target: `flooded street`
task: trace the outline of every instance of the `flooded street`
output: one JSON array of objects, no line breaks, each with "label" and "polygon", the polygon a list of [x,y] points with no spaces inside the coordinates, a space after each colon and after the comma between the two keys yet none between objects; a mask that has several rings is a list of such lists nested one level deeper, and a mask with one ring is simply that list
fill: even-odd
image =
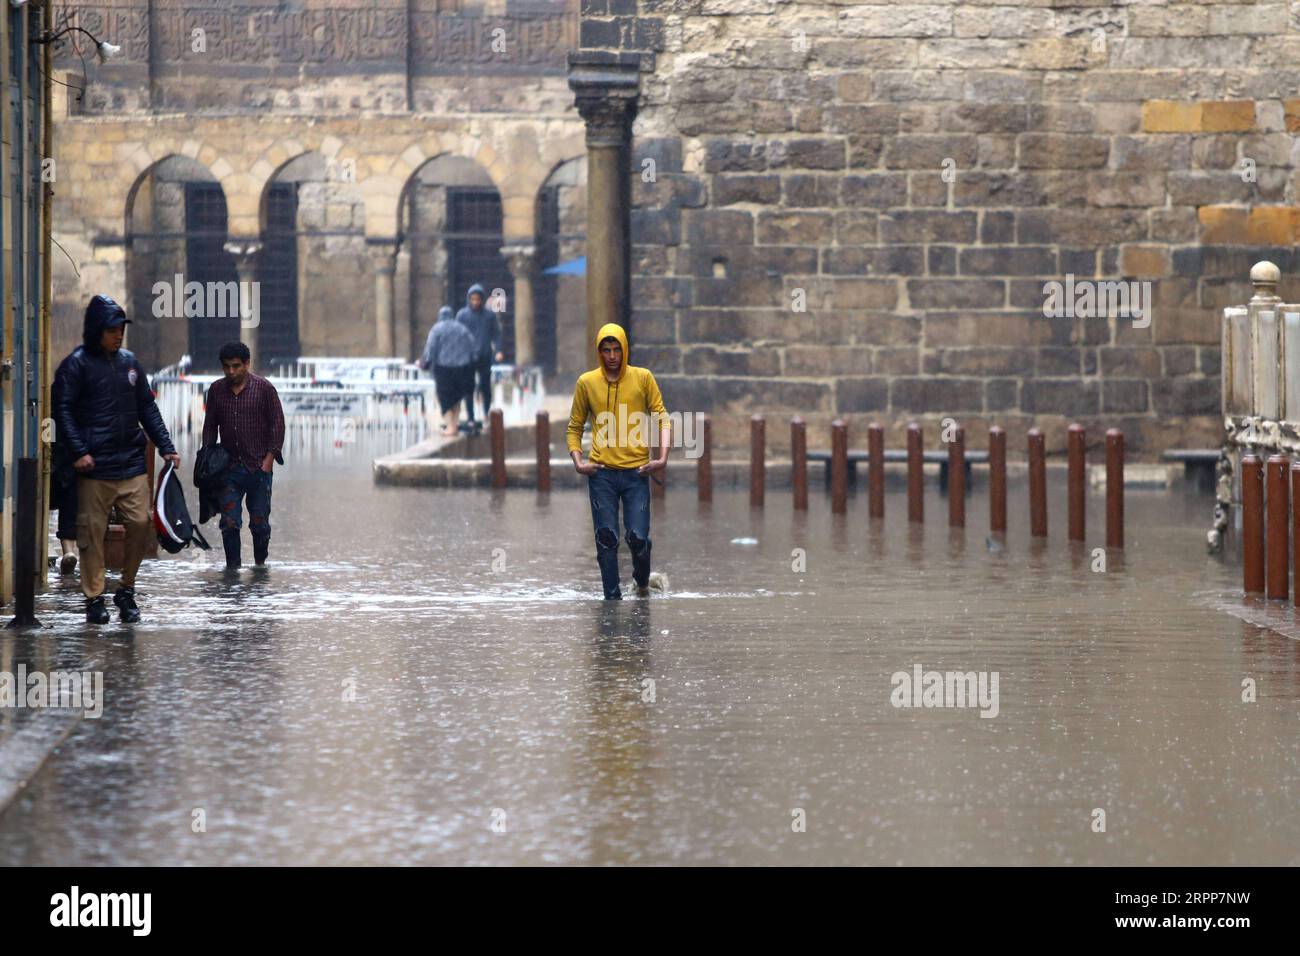
[{"label": "flooded street", "polygon": [[[868,523],[864,487],[837,518],[815,475],[808,516],[793,515],[787,491],[769,490],[766,511],[750,511],[746,491],[719,491],[707,507],[681,482],[653,507],[654,566],[669,576],[669,596],[602,602],[586,493],[373,487],[368,451],[276,469],[270,569],[225,573],[215,522],[204,528],[215,549],[145,562],[138,584],[144,623],[85,630],[75,577],[39,597],[37,615],[52,628],[6,640],[5,665],[104,671],[104,716],[82,720],[0,818],[2,864],[1134,864],[1300,864],[1300,643],[1290,609],[1248,611],[1279,621],[1274,631],[1239,617],[1239,570],[1204,555],[1211,499],[1184,492],[1128,492],[1127,552],[1095,571],[1092,549],[1104,541],[1103,499],[1090,497],[1087,548],[1066,544],[1064,481],[1050,477],[1050,541],[1030,544],[1024,486],[1012,484],[1006,548],[987,544],[986,484],[977,480],[964,533],[948,531],[944,502],[930,482],[924,529],[907,526],[904,496],[891,489],[883,526]],[[893,674],[921,670],[998,673],[996,709],[895,707]],[[625,594],[632,592],[627,546],[620,547]],[[21,720],[0,711],[0,742]],[[1244,678],[1256,683],[1258,701],[1242,702]]]}]

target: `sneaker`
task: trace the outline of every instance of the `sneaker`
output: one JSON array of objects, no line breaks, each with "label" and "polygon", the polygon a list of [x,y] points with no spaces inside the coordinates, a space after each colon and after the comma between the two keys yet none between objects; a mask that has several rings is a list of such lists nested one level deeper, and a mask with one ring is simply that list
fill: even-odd
[{"label": "sneaker", "polygon": [[475,424],[472,420],[459,423],[458,428],[458,432],[462,434],[473,434],[475,431]]},{"label": "sneaker", "polygon": [[[120,612],[119,619],[121,623],[137,623],[140,619],[140,614],[134,598],[134,589],[129,587],[120,587],[114,596],[114,602]],[[107,619],[107,611],[104,615]]]},{"label": "sneaker", "polygon": [[110,622],[110,616],[105,605],[104,595],[88,600],[86,606],[86,622],[96,624],[105,624]]},{"label": "sneaker", "polygon": [[76,552],[71,552],[63,555],[59,560],[59,570],[60,574],[65,576],[73,573],[77,566],[78,558]]}]

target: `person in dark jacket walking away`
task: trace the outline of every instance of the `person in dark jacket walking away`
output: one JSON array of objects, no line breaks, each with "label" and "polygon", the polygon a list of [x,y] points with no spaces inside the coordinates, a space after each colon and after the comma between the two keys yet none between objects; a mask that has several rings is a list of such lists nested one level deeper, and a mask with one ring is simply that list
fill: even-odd
[{"label": "person in dark jacket walking away", "polygon": [[218,351],[225,378],[214,381],[207,392],[202,444],[207,447],[220,442],[230,455],[231,463],[220,499],[219,526],[222,532],[227,569],[235,569],[241,566],[242,502],[246,499],[256,564],[261,567],[267,560],[271,533],[270,512],[274,463],[283,464],[282,449],[285,433],[283,410],[276,389],[266,379],[249,371],[250,351],[242,342],[229,342]]},{"label": "person in dark jacket walking away", "polygon": [[432,371],[435,381],[437,394],[444,421],[441,433],[443,437],[455,437],[458,433],[459,403],[473,392],[477,346],[472,334],[462,323],[455,321],[450,306],[442,306],[437,321],[431,330],[419,363],[421,368]]},{"label": "person in dark jacket walking away", "polygon": [[110,511],[115,505],[125,525],[124,559],[120,585],[114,597],[122,623],[134,623],[141,617],[135,599],[135,577],[153,531],[150,516],[150,493],[145,458],[147,439],[152,440],[164,459],[179,467],[180,460],[159,412],[145,373],[133,354],[122,347],[127,319],[122,307],[109,296],[97,295],[90,302],[84,315],[83,344],[66,357],[57,370],[54,391],[57,440],[65,445],[77,476],[77,540],[82,560],[81,583],[87,600],[86,618],[89,623],[108,623],[109,615],[104,602],[104,542]]},{"label": "person in dark jacket walking away", "polygon": [[[467,305],[458,312],[456,319],[473,333],[477,346],[475,365],[478,383],[477,388],[483,407],[483,419],[487,418],[491,403],[491,367],[494,357],[499,363],[505,357],[500,350],[501,340],[500,326],[495,312],[485,307],[485,295],[483,287],[476,283],[471,286],[467,294]],[[468,412],[471,426],[480,431],[482,424],[475,418],[473,390],[468,399]]]}]

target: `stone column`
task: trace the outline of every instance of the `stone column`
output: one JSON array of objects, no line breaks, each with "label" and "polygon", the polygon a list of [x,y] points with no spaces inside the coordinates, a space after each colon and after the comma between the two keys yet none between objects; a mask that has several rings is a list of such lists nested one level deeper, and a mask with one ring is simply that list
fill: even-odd
[{"label": "stone column", "polygon": [[[263,246],[261,241],[253,239],[234,239],[225,243],[224,250],[233,257],[240,285],[240,339],[250,349],[250,366],[255,367],[258,359],[258,338],[260,322],[260,287],[258,277],[259,259]],[[243,289],[252,289],[252,302],[244,302]]]},{"label": "stone column", "polygon": [[396,341],[394,303],[394,280],[399,243],[394,239],[376,239],[368,237],[366,241],[374,269],[375,283],[374,297],[376,332],[376,355],[380,357],[394,357]]},{"label": "stone column", "polygon": [[411,260],[410,243],[403,243],[395,258],[394,301],[394,319],[396,331],[395,346],[396,354],[406,362],[418,357],[418,351],[423,348],[424,340],[417,327],[417,319],[412,314],[411,271]]},{"label": "stone column", "polygon": [[535,265],[536,248],[532,243],[505,245],[499,251],[505,257],[514,280],[515,365],[520,368],[535,365],[534,301],[532,283]]},{"label": "stone column", "polygon": [[586,142],[588,150],[587,255],[587,344],[592,343],[600,326],[611,321],[627,327],[630,293],[630,162],[631,128],[636,111],[639,88],[639,56],[599,51],[580,51],[569,55],[569,84],[575,93],[577,109],[586,123]]}]

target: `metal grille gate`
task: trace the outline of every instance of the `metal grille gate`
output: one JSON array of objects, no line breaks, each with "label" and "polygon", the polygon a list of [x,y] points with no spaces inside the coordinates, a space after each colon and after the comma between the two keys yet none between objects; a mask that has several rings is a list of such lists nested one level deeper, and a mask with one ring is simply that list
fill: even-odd
[{"label": "metal grille gate", "polygon": [[447,187],[448,301],[454,303],[457,310],[466,304],[466,291],[476,282],[485,288],[489,297],[494,289],[504,289],[508,309],[499,316],[506,361],[513,361],[514,353],[513,300],[514,293],[513,280],[506,262],[499,252],[502,242],[502,208],[500,198],[496,190],[470,187]]},{"label": "metal grille gate", "polygon": [[[219,183],[203,182],[185,182],[186,283],[239,282],[232,256],[224,250],[227,232],[227,209],[223,191]],[[220,371],[218,355],[221,345],[240,338],[240,319],[237,313],[232,316],[190,316],[189,321],[189,351],[195,371]]]}]

